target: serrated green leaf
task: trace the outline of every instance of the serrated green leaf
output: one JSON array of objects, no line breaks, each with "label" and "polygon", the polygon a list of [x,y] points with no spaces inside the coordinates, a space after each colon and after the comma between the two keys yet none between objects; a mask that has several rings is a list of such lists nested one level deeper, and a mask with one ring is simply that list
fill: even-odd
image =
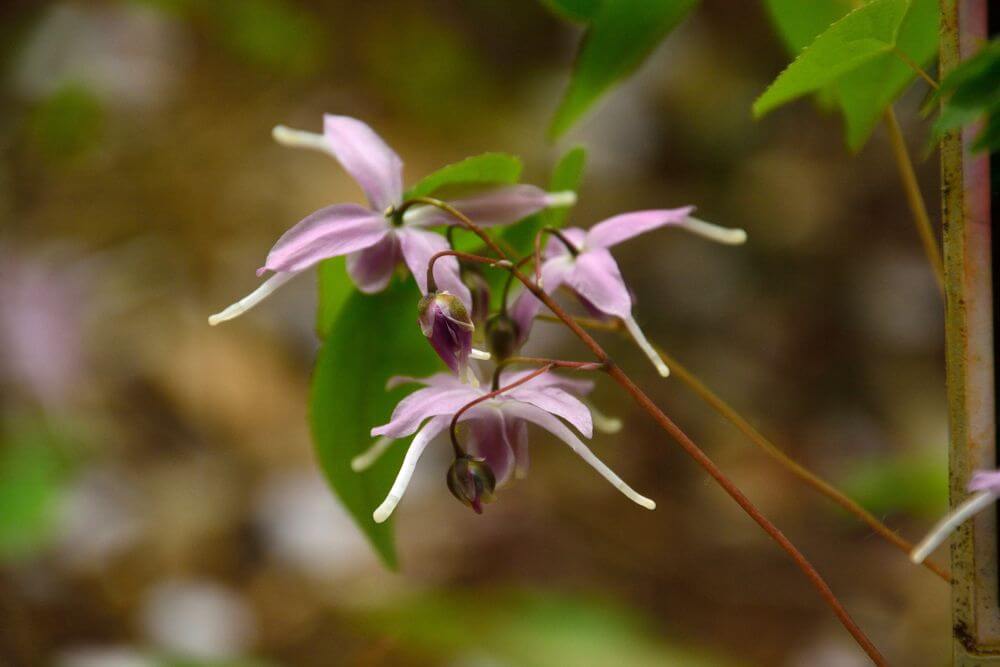
[{"label": "serrated green leaf", "polygon": [[404,199],[431,195],[446,186],[469,184],[503,184],[516,183],[520,177],[522,167],[520,159],[511,155],[500,153],[485,153],[480,155],[467,158],[459,162],[448,165],[423,178],[406,192]]},{"label": "serrated green leaf", "polygon": [[[850,149],[856,151],[864,145],[874,128],[881,120],[884,112],[917,77],[916,72],[894,51],[882,55],[842,77],[836,84],[838,99],[845,117],[847,142]],[[913,0],[899,30],[895,48],[923,67],[935,57],[937,50],[939,7],[937,0]]]},{"label": "serrated green leaf", "polygon": [[370,429],[387,421],[395,404],[410,390],[405,388],[385,392],[386,381],[393,375],[425,375],[435,371],[440,365],[416,323],[416,305],[420,296],[412,280],[396,283],[380,294],[370,295],[354,292],[343,305],[320,350],[315,367],[310,400],[310,419],[317,456],[328,481],[336,494],[386,565],[394,569],[397,564],[391,521],[377,525],[372,518],[372,512],[384,499],[400,466],[405,448],[403,443],[398,443],[368,470],[358,473],[351,469],[350,460],[371,446]]},{"label": "serrated green leaf", "polygon": [[[544,226],[562,226],[568,217],[572,207],[547,209],[532,216],[506,231],[503,238],[520,256],[532,251],[535,234]],[[555,165],[549,184],[549,192],[572,191],[577,192],[581,184],[586,162],[586,149],[581,146],[576,146],[565,153]]]},{"label": "serrated green leaf", "polygon": [[818,91],[878,56],[889,52],[893,49],[908,6],[907,0],[871,0],[873,1],[851,12],[817,36],[777,78],[753,104],[753,113],[757,118],[782,105],[806,94]]},{"label": "serrated green leaf", "polygon": [[332,327],[343,305],[355,290],[354,285],[346,271],[346,261],[344,257],[335,257],[321,261],[317,268],[317,287],[318,293],[316,323],[316,333],[320,339],[325,338]]},{"label": "serrated green leaf", "polygon": [[568,20],[578,22],[586,22],[590,20],[595,16],[601,5],[601,0],[541,0],[543,4],[551,11],[557,15]]},{"label": "serrated green leaf", "polygon": [[765,0],[769,15],[782,40],[791,54],[796,55],[812,42],[819,35],[851,10],[855,5],[853,0]]},{"label": "serrated green leaf", "polygon": [[560,136],[612,86],[633,72],[645,59],[653,49],[687,14],[696,4],[698,0],[616,0],[604,2],[592,17],[580,48],[569,86],[550,128],[550,134],[554,137]]}]

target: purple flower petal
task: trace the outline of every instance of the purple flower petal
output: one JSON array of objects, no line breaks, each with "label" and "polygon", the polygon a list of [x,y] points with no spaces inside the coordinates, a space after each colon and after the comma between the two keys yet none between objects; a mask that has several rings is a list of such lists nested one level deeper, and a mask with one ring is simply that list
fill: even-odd
[{"label": "purple flower petal", "polygon": [[580,254],[575,260],[573,269],[566,278],[567,283],[578,293],[587,299],[597,308],[605,313],[625,319],[630,316],[632,303],[629,292],[615,260],[606,249],[594,249]]},{"label": "purple flower petal", "polygon": [[508,439],[510,442],[514,453],[515,463],[514,475],[516,479],[524,479],[527,475],[530,463],[528,443],[527,424],[523,419],[511,419],[507,418],[506,422],[508,426]]},{"label": "purple flower petal", "polygon": [[366,293],[374,293],[382,291],[389,284],[396,267],[402,260],[402,255],[399,241],[394,232],[389,232],[379,241],[373,245],[347,256],[346,265],[348,273],[359,290]]},{"label": "purple flower petal", "polygon": [[536,407],[522,403],[511,401],[505,403],[502,408],[507,415],[518,417],[542,427],[564,442],[587,463],[627,497],[647,509],[655,509],[655,502],[637,493],[605,464],[597,458],[589,448],[566,426],[557,418]]},{"label": "purple flower petal", "polygon": [[[447,240],[441,234],[414,228],[398,228],[395,232],[400,241],[403,258],[423,294],[427,294],[427,271],[430,260],[436,253],[450,249]],[[471,295],[468,288],[461,279],[458,260],[452,256],[446,256],[435,262],[434,276],[439,290],[446,291],[459,298],[466,307],[471,307]]]},{"label": "purple flower petal", "polygon": [[674,209],[648,210],[617,215],[593,226],[587,233],[586,244],[588,248],[606,248],[662,226],[682,223],[695,208],[691,206]]},{"label": "purple flower petal", "polygon": [[[573,193],[550,193],[531,185],[521,184],[502,187],[466,198],[449,201],[450,205],[457,209],[481,227],[510,224],[551,206],[566,206],[576,202]],[[409,210],[404,217],[406,224],[425,227],[454,224],[456,220],[446,212],[431,206],[418,206]]]},{"label": "purple flower petal", "polygon": [[386,384],[386,390],[388,391],[407,384],[421,384],[430,387],[467,388],[465,384],[457,377],[449,373],[437,373],[433,375],[421,378],[400,375],[390,377]]},{"label": "purple flower petal", "polygon": [[451,415],[463,406],[481,396],[482,393],[468,386],[464,385],[459,387],[433,386],[418,390],[407,396],[398,403],[388,423],[371,429],[371,436],[386,436],[394,438],[400,438],[414,433],[425,419],[441,415]]},{"label": "purple flower petal", "polygon": [[[554,234],[550,234],[544,250],[545,257],[554,258],[566,256],[567,257],[571,255],[570,251],[567,247],[563,240]],[[577,227],[573,227],[560,230],[561,235],[574,246],[576,250],[580,251],[584,249],[586,242],[586,231]]]},{"label": "purple flower petal", "polygon": [[282,235],[270,251],[263,269],[279,272],[295,272],[303,270],[323,259],[355,252],[376,244],[391,230],[385,219],[358,205],[350,204],[341,204],[323,208],[305,218]]},{"label": "purple flower petal", "polygon": [[468,454],[474,457],[484,459],[494,475],[498,487],[504,485],[510,477],[515,467],[515,456],[509,436],[510,432],[507,422],[521,421],[516,419],[506,420],[500,411],[495,409],[479,411],[480,416],[467,422],[470,435],[464,446]]},{"label": "purple flower petal", "polygon": [[[523,288],[509,308],[508,313],[518,328],[518,347],[524,344],[530,333],[535,318],[544,306],[529,290]],[[563,284],[573,269],[573,264],[568,255],[553,257],[543,263],[542,268],[542,286],[545,291],[550,294]]]},{"label": "purple flower petal", "polygon": [[988,490],[1000,497],[1000,471],[975,471],[967,487],[969,492]]},{"label": "purple flower petal", "polygon": [[324,118],[324,135],[334,156],[363,189],[373,209],[380,214],[390,206],[399,205],[403,193],[402,160],[368,125],[354,118],[326,114]]}]

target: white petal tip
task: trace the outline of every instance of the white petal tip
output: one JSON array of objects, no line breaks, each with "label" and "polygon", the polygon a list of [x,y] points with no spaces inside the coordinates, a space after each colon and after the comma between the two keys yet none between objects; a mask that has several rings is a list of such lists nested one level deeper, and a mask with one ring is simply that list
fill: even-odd
[{"label": "white petal tip", "polygon": [[243,310],[231,306],[220,312],[209,316],[208,320],[208,324],[213,327],[230,320],[242,314]]},{"label": "white petal tip", "polygon": [[728,228],[717,225],[689,216],[678,225],[695,234],[716,242],[728,245],[739,245],[744,244],[747,240],[748,236],[745,230],[738,228]]},{"label": "white petal tip", "polygon": [[283,125],[278,125],[271,129],[272,138],[278,143],[284,146],[296,148],[308,148],[325,152],[329,152],[329,148],[322,134],[293,129]]},{"label": "white petal tip", "polygon": [[661,364],[656,364],[656,368],[658,372],[661,377],[665,378],[670,376],[670,372],[669,368],[665,364],[659,363]]},{"label": "white petal tip", "polygon": [[277,125],[272,128],[272,138],[279,143],[284,143],[290,136],[293,131],[285,125]]},{"label": "white petal tip", "polygon": [[380,524],[385,522],[389,518],[393,511],[398,500],[395,500],[390,496],[386,501],[375,510],[372,515],[375,522]]},{"label": "white petal tip", "polygon": [[350,466],[353,472],[359,473],[364,471],[368,467],[365,460],[359,455],[351,460]]},{"label": "white petal tip", "polygon": [[478,360],[483,360],[483,361],[491,359],[491,355],[489,352],[473,348],[472,347],[470,354],[470,358]]},{"label": "white petal tip", "polygon": [[567,207],[575,205],[577,201],[577,194],[573,191],[560,191],[562,192],[550,193],[547,195],[546,202],[549,207],[558,208]]},{"label": "white petal tip", "polygon": [[926,555],[915,550],[909,555],[910,561],[914,564],[922,564],[926,557]]},{"label": "white petal tip", "polygon": [[646,498],[641,499],[636,501],[639,505],[646,509],[651,511],[656,509],[656,504],[653,500]]}]

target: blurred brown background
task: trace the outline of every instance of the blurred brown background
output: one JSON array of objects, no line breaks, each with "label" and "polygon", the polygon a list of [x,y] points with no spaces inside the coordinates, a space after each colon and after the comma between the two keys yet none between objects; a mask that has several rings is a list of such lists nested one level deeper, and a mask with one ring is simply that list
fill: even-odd
[{"label": "blurred brown background", "polygon": [[[749,104],[787,60],[760,4],[706,0],[625,86],[617,90],[559,146],[545,141],[545,129],[568,75],[579,33],[529,0],[108,2],[8,2],[2,8],[0,142],[0,664],[74,667],[170,665],[772,665],[832,667],[866,664],[861,653],[787,558],[648,419],[607,385],[598,386],[596,401],[627,424],[620,434],[595,438],[594,450],[660,506],[653,514],[636,509],[560,446],[535,434],[533,471],[479,518],[451,499],[443,484],[444,458],[426,457],[398,514],[402,572],[386,573],[330,494],[315,465],[306,420],[316,288],[304,276],[239,321],[210,330],[205,317],[257,285],[254,271],[280,232],[319,206],[361,198],[351,179],[328,157],[280,148],[269,137],[277,122],[318,132],[323,111],[358,116],[373,125],[404,158],[411,182],[446,162],[491,149],[520,154],[530,181],[543,182],[562,149],[579,142],[589,147],[589,163],[572,224],[586,226],[620,210],[697,204],[704,219],[749,230],[749,244],[732,249],[666,230],[616,250],[647,331],[795,457],[837,483],[912,539],[945,508],[946,419],[943,384],[941,301],[924,261],[881,129],[857,157],[844,148],[839,121],[802,102],[754,124]],[[949,642],[948,588],[776,466],[674,379],[660,380],[639,354],[608,336],[610,351],[809,556],[894,665],[943,665]],[[915,88],[897,106],[934,212],[937,172]],[[578,349],[550,325],[540,325],[537,349]]]}]

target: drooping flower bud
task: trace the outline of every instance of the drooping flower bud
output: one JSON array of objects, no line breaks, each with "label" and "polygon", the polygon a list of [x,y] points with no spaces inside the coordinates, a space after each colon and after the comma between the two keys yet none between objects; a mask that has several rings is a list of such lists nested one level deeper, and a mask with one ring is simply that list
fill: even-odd
[{"label": "drooping flower bud", "polygon": [[418,320],[422,331],[436,352],[451,370],[460,376],[465,377],[468,371],[468,361],[472,348],[472,335],[475,328],[467,310],[461,300],[446,291],[431,292],[422,298],[418,306],[419,315]]},{"label": "drooping flower bud", "polygon": [[495,360],[501,361],[513,355],[517,350],[520,334],[520,327],[511,317],[504,313],[498,313],[489,319],[486,324],[486,337],[488,348]]},{"label": "drooping flower bud", "polygon": [[449,469],[447,476],[447,485],[452,494],[460,501],[474,510],[478,514],[482,513],[482,504],[492,502],[495,498],[494,492],[496,483],[493,472],[483,459],[462,456],[456,459]]},{"label": "drooping flower bud", "polygon": [[477,270],[463,270],[462,279],[465,285],[469,288],[471,296],[471,319],[476,327],[484,327],[489,315],[491,294],[488,280]]}]

